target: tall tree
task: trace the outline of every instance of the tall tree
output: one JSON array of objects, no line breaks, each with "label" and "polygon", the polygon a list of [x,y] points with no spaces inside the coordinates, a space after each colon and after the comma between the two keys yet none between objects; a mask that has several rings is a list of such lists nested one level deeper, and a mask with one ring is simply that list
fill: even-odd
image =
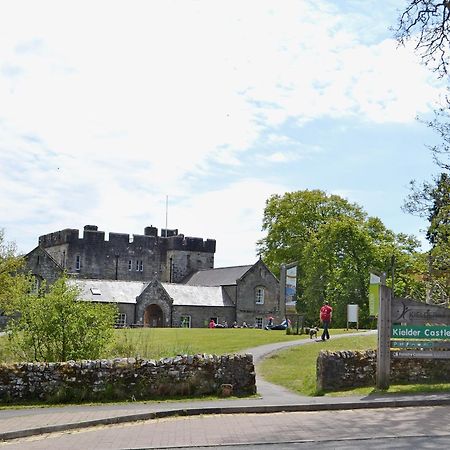
[{"label": "tall tree", "polygon": [[305,312],[309,320],[317,321],[319,309],[324,300],[328,301],[334,309],[333,320],[336,326],[343,327],[346,323],[346,310],[347,304],[358,304],[362,313],[361,324],[368,325],[368,274],[373,265],[375,249],[364,224],[351,218],[331,219],[322,226],[306,245],[304,252],[304,259],[306,263],[304,269],[304,291],[298,306],[300,310]]},{"label": "tall tree", "polygon": [[425,287],[423,282],[426,266],[426,259],[424,255],[420,250],[421,244],[417,238],[403,233],[396,234],[391,230],[387,229],[380,219],[375,217],[369,217],[366,223],[366,228],[374,247],[374,258],[371,265],[371,269],[387,275],[387,284],[394,287],[394,292],[396,296],[418,299],[425,299]]},{"label": "tall tree", "polygon": [[428,146],[433,155],[434,161],[440,168],[442,170],[448,173],[450,172],[450,100],[447,96],[445,100],[445,104],[439,108],[434,113],[434,118],[426,123],[439,137],[440,141],[437,145]]},{"label": "tall tree", "polygon": [[447,0],[409,0],[408,5],[400,15],[396,32],[396,37],[400,43],[404,44],[408,41],[414,42],[415,48],[425,64],[429,66],[441,76],[447,75],[450,58],[449,54],[450,32],[450,2]]},{"label": "tall tree", "polygon": [[445,294],[450,298],[450,176],[446,173],[442,173],[434,178],[432,183],[424,182],[421,186],[411,181],[411,192],[405,202],[404,207],[406,211],[426,218],[429,222],[426,236],[431,246],[429,253],[429,275],[431,279],[439,283],[444,290]]},{"label": "tall tree", "polygon": [[346,319],[345,307],[349,303],[360,304],[362,317],[368,325],[368,294],[369,270],[375,270],[390,273],[395,260],[398,290],[403,295],[412,293],[420,282],[414,273],[419,245],[418,241],[409,236],[394,233],[386,228],[379,218],[368,218],[362,208],[336,195],[328,195],[321,190],[290,192],[282,196],[274,195],[267,200],[264,213],[263,228],[268,234],[258,242],[260,254],[275,273],[279,272],[281,263],[298,262],[298,300],[297,307],[300,312],[305,313],[310,324],[317,322],[318,306],[326,299],[337,309],[336,319],[342,321]]},{"label": "tall tree", "polygon": [[361,208],[336,195],[327,195],[323,190],[306,190],[286,193],[282,196],[273,194],[266,202],[263,219],[262,229],[268,234],[257,243],[259,253],[264,259],[274,273],[279,274],[280,264],[301,260],[305,246],[322,225],[333,219],[348,217],[360,220],[365,219],[365,214]]},{"label": "tall tree", "polygon": [[[449,211],[449,197],[448,192],[450,165],[450,101],[448,95],[443,104],[435,110],[434,118],[426,124],[440,136],[440,143],[430,147],[435,161],[443,173],[434,178],[432,182],[426,182],[421,185],[412,180],[410,194],[405,202],[404,209],[410,213],[417,214],[428,219],[430,224],[427,231],[427,238],[432,246],[429,253],[428,274],[426,278],[429,283],[428,290],[435,282],[445,295],[450,296],[449,263],[449,233],[448,229]],[[409,0],[407,6],[400,15],[396,35],[399,42],[403,44],[409,41],[414,42],[416,51],[424,63],[441,77],[447,76],[450,62],[450,0]]]}]

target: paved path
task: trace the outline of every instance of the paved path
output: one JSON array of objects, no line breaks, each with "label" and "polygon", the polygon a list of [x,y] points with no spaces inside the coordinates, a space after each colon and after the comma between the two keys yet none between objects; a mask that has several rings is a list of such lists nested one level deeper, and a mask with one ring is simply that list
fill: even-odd
[{"label": "paved path", "polygon": [[[322,345],[308,339],[302,339],[294,341],[267,345],[247,350],[241,353],[251,353],[254,357],[259,398],[203,400],[193,400],[182,402],[147,402],[92,405],[66,406],[47,408],[29,408],[0,411],[0,440],[73,429],[96,425],[113,424],[172,416],[215,414],[259,413],[290,411],[307,411],[336,410],[423,405],[443,405],[450,404],[450,394],[356,396],[338,397],[308,397],[299,395],[279,386],[269,383],[261,378],[258,368],[261,360],[272,353],[288,347],[300,345]],[[340,336],[332,336],[333,340]]]},{"label": "paved path", "polygon": [[437,406],[433,407],[371,409],[359,410],[324,411],[260,414],[204,415],[203,416],[170,418],[77,430],[73,432],[56,433],[5,442],[2,446],[9,450],[106,450],[119,449],[214,448],[225,446],[230,449],[251,448],[257,450],[262,448],[281,449],[305,448],[310,449],[385,449],[450,448],[450,438],[448,426],[450,418],[450,406]]}]

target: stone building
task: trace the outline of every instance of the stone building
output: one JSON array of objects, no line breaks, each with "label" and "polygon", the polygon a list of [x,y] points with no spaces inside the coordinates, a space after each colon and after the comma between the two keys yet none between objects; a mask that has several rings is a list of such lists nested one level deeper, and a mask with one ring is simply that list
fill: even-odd
[{"label": "stone building", "polygon": [[105,231],[99,231],[97,226],[91,225],[85,225],[82,238],[77,229],[66,229],[40,236],[38,248],[44,249],[62,269],[71,275],[81,278],[138,281],[149,280],[155,277],[163,281],[179,283],[187,276],[198,270],[207,269],[214,267],[215,240],[190,237],[186,237],[177,230],[160,230],[162,235],[158,236],[158,229],[152,226],[146,227],[143,235],[132,235],[121,233],[109,233],[108,239],[105,239]]},{"label": "stone building", "polygon": [[109,239],[105,240],[105,233],[92,226],[85,226],[82,239],[77,230],[67,229],[39,237],[39,245],[26,256],[28,271],[33,274],[38,283],[46,279],[50,284],[65,272],[69,275],[71,283],[79,287],[81,300],[103,303],[116,303],[119,309],[118,326],[181,327],[205,327],[212,318],[218,324],[226,323],[230,326],[236,321],[240,326],[244,322],[251,326],[264,327],[269,316],[280,322],[284,316],[284,305],[280,304],[279,282],[260,258],[254,265],[214,268],[215,240],[185,237],[176,230],[162,230],[160,237],[155,227],[146,227],[144,235],[135,235],[130,239],[128,234],[109,233]]}]

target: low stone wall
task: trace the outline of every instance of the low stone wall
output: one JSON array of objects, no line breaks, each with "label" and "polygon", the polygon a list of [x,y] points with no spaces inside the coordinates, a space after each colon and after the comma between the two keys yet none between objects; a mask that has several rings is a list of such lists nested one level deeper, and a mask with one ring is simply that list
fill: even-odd
[{"label": "low stone wall", "polygon": [[228,355],[224,356],[204,355],[196,355],[152,360],[121,359],[57,363],[23,363],[11,365],[0,365],[0,402],[35,401],[61,402],[78,401],[160,399],[187,396],[191,397],[209,395],[250,395],[256,393],[255,375],[252,355]]},{"label": "low stone wall", "polygon": [[[317,386],[319,390],[339,390],[353,387],[376,386],[376,350],[370,350],[366,351],[339,351],[333,352],[321,351],[317,359]],[[450,359],[393,359],[391,360],[390,383],[444,382],[450,382]]]}]

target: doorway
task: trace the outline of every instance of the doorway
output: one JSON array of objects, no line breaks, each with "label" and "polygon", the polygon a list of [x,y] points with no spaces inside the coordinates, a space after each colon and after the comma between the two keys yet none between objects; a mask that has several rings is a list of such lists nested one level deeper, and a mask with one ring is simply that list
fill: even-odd
[{"label": "doorway", "polygon": [[144,315],[144,327],[163,327],[163,314],[162,310],[158,305],[154,304],[148,306],[145,310]]}]

